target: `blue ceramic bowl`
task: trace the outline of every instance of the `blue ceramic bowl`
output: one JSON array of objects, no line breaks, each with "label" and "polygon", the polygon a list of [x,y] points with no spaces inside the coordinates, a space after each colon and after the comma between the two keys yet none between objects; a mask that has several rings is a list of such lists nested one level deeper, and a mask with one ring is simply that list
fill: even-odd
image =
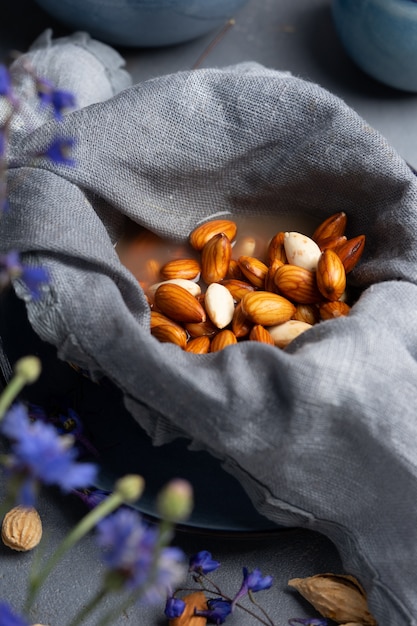
[{"label": "blue ceramic bowl", "polygon": [[415,65],[417,57],[417,1],[410,0],[333,0],[332,9],[334,22],[339,36],[348,54],[359,67],[374,78],[385,84],[398,89],[417,93],[417,73]]},{"label": "blue ceramic bowl", "polygon": [[35,0],[39,5],[52,16],[72,29],[87,31],[93,37],[110,44],[134,47],[155,47],[176,44],[199,37],[225,24],[247,0]]}]

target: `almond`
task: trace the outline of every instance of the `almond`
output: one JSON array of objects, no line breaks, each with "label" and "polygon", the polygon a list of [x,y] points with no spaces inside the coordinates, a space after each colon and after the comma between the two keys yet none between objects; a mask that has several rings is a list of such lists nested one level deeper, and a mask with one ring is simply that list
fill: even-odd
[{"label": "almond", "polygon": [[210,338],[206,335],[193,338],[188,341],[185,347],[185,351],[190,353],[199,354],[207,354],[210,350]]},{"label": "almond", "polygon": [[185,603],[185,607],[184,611],[180,617],[174,618],[169,620],[169,626],[205,626],[207,622],[206,617],[197,616],[194,614],[196,609],[200,611],[207,610],[207,599],[202,591],[197,591],[183,597],[182,599]]},{"label": "almond", "polygon": [[16,551],[29,551],[38,545],[42,536],[42,523],[38,512],[32,507],[26,507],[19,505],[10,510],[5,516],[2,523],[1,532],[2,541],[8,547]]},{"label": "almond", "polygon": [[219,219],[207,222],[196,227],[189,236],[190,245],[195,249],[200,251],[211,238],[220,233],[224,233],[231,242],[233,241],[236,235],[237,229],[236,223],[230,220]]},{"label": "almond", "polygon": [[301,334],[313,327],[309,323],[291,319],[291,320],[268,328],[268,330],[273,339],[276,346],[280,348],[284,348],[292,341]]},{"label": "almond", "polygon": [[343,264],[346,273],[349,273],[356,265],[360,259],[364,250],[365,242],[365,235],[360,235],[354,238],[349,239],[344,243],[339,246],[335,249],[337,253]]},{"label": "almond", "polygon": [[286,297],[298,303],[312,304],[323,299],[318,289],[316,281],[316,273],[310,270],[294,265],[287,264],[278,268],[275,274],[275,283],[279,291]]},{"label": "almond", "polygon": [[170,318],[175,321],[188,322],[202,322],[206,320],[206,314],[203,307],[192,294],[182,287],[178,285],[169,283],[165,283],[158,287],[154,295],[155,304],[159,310]]},{"label": "almond", "polygon": [[319,321],[320,317],[319,308],[314,304],[297,304],[295,313],[293,319],[307,323],[313,325]]},{"label": "almond", "polygon": [[191,337],[197,337],[204,336],[211,337],[215,335],[218,331],[218,330],[208,318],[206,321],[198,323],[185,323],[184,327]]},{"label": "almond", "polygon": [[236,241],[236,243],[233,249],[233,253],[236,259],[240,256],[254,256],[257,248],[257,240],[253,237],[249,236],[245,236]]},{"label": "almond", "polygon": [[324,320],[332,319],[348,315],[350,312],[350,306],[344,302],[339,300],[337,301],[327,302],[320,304],[319,311],[321,319]]},{"label": "almond", "polygon": [[257,288],[262,289],[264,288],[265,278],[268,272],[268,266],[264,263],[255,257],[245,256],[241,256],[237,259],[242,272],[249,282]]},{"label": "almond", "polygon": [[204,298],[205,308],[210,319],[217,328],[222,329],[226,327],[232,320],[234,313],[235,307],[233,298],[230,292],[226,287],[219,283],[211,283],[208,287]]},{"label": "almond", "polygon": [[195,259],[182,258],[180,259],[174,259],[164,264],[160,269],[160,275],[162,279],[166,280],[179,278],[189,280],[198,279],[201,271],[200,263]]},{"label": "almond", "polygon": [[295,311],[295,306],[288,300],[280,295],[264,291],[254,291],[246,294],[241,300],[242,310],[245,315],[255,324],[259,324],[265,326],[271,326],[285,322],[291,318]]},{"label": "almond", "polygon": [[297,232],[285,232],[284,239],[284,247],[288,263],[310,270],[315,270],[321,253],[321,251],[317,243],[307,236]]},{"label": "almond", "polygon": [[172,323],[170,324],[161,324],[154,326],[151,330],[151,334],[159,341],[163,343],[172,343],[184,349],[187,343],[187,333],[181,326],[177,324]]},{"label": "almond", "polygon": [[284,239],[285,235],[284,231],[280,231],[273,236],[268,245],[266,259],[267,265],[271,265],[276,259],[283,263],[287,263],[284,245]]},{"label": "almond", "polygon": [[317,285],[322,295],[329,300],[334,301],[338,300],[344,292],[346,287],[346,273],[342,262],[337,253],[331,249],[325,249],[322,253],[317,266]]},{"label": "almond", "polygon": [[327,573],[304,578],[295,578],[288,581],[288,585],[295,588],[323,617],[331,619],[339,623],[357,622],[363,626],[377,626],[377,622],[369,610],[365,592],[360,584],[352,575],[338,575]]},{"label": "almond", "polygon": [[273,292],[277,292],[277,287],[275,283],[275,274],[278,268],[284,265],[282,261],[278,259],[274,259],[268,268],[268,271],[265,278],[264,290]]},{"label": "almond", "polygon": [[205,245],[201,252],[201,276],[206,285],[223,280],[226,276],[231,258],[232,250],[231,242],[224,233],[219,233],[210,239]]},{"label": "almond", "polygon": [[249,336],[249,340],[256,341],[269,344],[270,345],[274,345],[274,340],[270,332],[263,326],[258,324],[254,326],[250,332]]},{"label": "almond", "polygon": [[237,338],[231,330],[222,330],[212,339],[210,348],[210,352],[215,352],[223,350],[224,348],[237,343]]},{"label": "almond", "polygon": [[251,284],[245,281],[236,279],[226,279],[221,282],[221,284],[228,289],[236,302],[239,302],[246,293],[255,291],[255,287]]},{"label": "almond", "polygon": [[175,322],[159,311],[152,310],[151,313],[150,324],[151,330],[155,327],[162,324],[163,325],[167,325],[171,324],[173,325],[177,325]]},{"label": "almond", "polygon": [[319,246],[321,250],[322,251],[328,248],[335,249],[343,244],[347,241],[347,237],[343,235],[344,236],[330,237],[320,241],[320,246]]},{"label": "almond", "polygon": [[241,301],[235,307],[234,315],[232,321],[232,330],[237,338],[241,339],[240,338],[248,336],[253,326],[253,323],[249,321],[245,314],[243,313],[242,308]]},{"label": "almond", "polygon": [[146,294],[150,301],[152,302],[154,298],[154,295],[159,286],[166,283],[176,284],[182,287],[191,293],[195,298],[201,294],[201,288],[197,283],[192,280],[180,278],[174,278],[161,282],[155,283],[149,286],[146,291]]},{"label": "almond", "polygon": [[232,258],[230,261],[228,271],[226,275],[226,279],[234,279],[243,280],[243,275],[237,260]]},{"label": "almond", "polygon": [[312,239],[320,246],[322,241],[329,238],[336,237],[344,235],[345,230],[347,222],[347,215],[344,211],[333,214],[327,218],[317,227],[312,236]]}]

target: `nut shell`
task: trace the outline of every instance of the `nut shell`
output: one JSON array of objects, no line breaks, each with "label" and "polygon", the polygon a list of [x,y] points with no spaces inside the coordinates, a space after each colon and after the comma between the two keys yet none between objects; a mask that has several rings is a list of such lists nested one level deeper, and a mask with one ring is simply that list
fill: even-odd
[{"label": "nut shell", "polygon": [[42,536],[42,523],[38,512],[32,507],[25,507],[19,505],[10,510],[4,517],[1,530],[1,535],[3,543],[8,547],[17,551],[29,551],[38,545]]}]

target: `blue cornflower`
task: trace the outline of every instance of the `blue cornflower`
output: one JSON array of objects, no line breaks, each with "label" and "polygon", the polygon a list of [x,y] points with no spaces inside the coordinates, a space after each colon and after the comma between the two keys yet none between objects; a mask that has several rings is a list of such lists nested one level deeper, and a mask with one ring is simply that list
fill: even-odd
[{"label": "blue cornflower", "polygon": [[209,621],[218,625],[223,624],[232,611],[232,603],[228,601],[221,598],[217,598],[213,599],[209,599],[207,602],[208,610],[197,610],[196,608],[194,612],[196,616],[206,617],[208,621]]},{"label": "blue cornflower", "polygon": [[0,63],[0,96],[9,97],[12,95],[12,85],[11,81],[10,74],[6,66]]},{"label": "blue cornflower", "polygon": [[49,281],[49,275],[46,269],[40,266],[36,267],[32,267],[22,264],[19,254],[13,250],[8,253],[0,257],[0,290],[8,285],[12,279],[19,278],[22,280],[28,289],[33,299],[38,299],[41,295],[41,286]]},{"label": "blue cornflower", "polygon": [[6,134],[4,128],[0,128],[0,158],[2,158],[5,156],[6,146]]},{"label": "blue cornflower", "polygon": [[[111,573],[118,575],[118,584],[132,591],[144,588],[146,592],[146,598],[150,601],[158,600],[170,592],[183,579],[184,573],[183,563],[184,555],[178,548],[168,547],[163,548],[157,552],[159,537],[157,528],[146,525],[137,511],[125,508],[104,519],[97,527],[98,533],[97,540],[100,547],[104,550],[103,559]],[[109,576],[109,581],[115,581],[114,576]]]},{"label": "blue cornflower", "polygon": [[8,603],[4,602],[0,602],[0,626],[29,626],[29,623],[21,617],[13,612]]},{"label": "blue cornflower", "polygon": [[58,120],[62,120],[64,109],[73,108],[76,106],[76,98],[72,92],[56,89],[53,83],[47,79],[39,77],[36,77],[36,83],[37,91],[40,102],[43,107],[52,106],[54,117]]},{"label": "blue cornflower", "polygon": [[263,577],[259,569],[255,569],[250,573],[246,567],[243,567],[243,581],[240,589],[233,600],[233,607],[238,600],[249,592],[255,592],[263,590],[268,589],[272,586],[273,580],[272,576],[267,576]]},{"label": "blue cornflower", "polygon": [[24,406],[19,404],[12,407],[5,416],[0,427],[2,433],[11,440],[11,451],[7,458],[7,468],[21,479],[22,485],[18,500],[23,504],[28,506],[34,504],[34,495],[40,482],[49,485],[58,485],[65,493],[77,488],[86,487],[94,482],[97,470],[95,465],[88,463],[77,463],[75,459],[76,455],[76,450],[68,445],[68,437],[59,436],[54,427],[49,424],[31,421]]},{"label": "blue cornflower", "polygon": [[82,502],[86,505],[88,509],[93,509],[109,496],[111,492],[95,488],[87,488],[89,489],[77,490],[73,490],[74,495],[78,496]]},{"label": "blue cornflower", "polygon": [[319,617],[306,617],[308,618],[300,617],[294,617],[288,620],[289,626],[295,626],[295,624],[301,624],[304,626],[327,626],[327,619],[322,619]]},{"label": "blue cornflower", "polygon": [[200,551],[195,555],[190,558],[189,565],[189,571],[204,574],[210,573],[220,567],[220,562],[212,559],[212,554],[208,551]]},{"label": "blue cornflower", "polygon": [[52,142],[45,150],[36,156],[44,156],[51,160],[53,163],[58,164],[66,165],[71,167],[75,165],[75,160],[71,156],[71,150],[73,149],[75,142],[72,138],[55,138]]},{"label": "blue cornflower", "polygon": [[167,600],[164,613],[168,619],[174,619],[182,615],[187,604],[183,600],[173,597],[169,597]]}]

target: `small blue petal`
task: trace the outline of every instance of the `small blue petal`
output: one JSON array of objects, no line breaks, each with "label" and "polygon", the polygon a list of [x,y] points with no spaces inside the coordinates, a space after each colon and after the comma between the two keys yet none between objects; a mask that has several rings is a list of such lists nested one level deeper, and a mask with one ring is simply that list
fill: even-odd
[{"label": "small blue petal", "polygon": [[0,626],[29,626],[28,622],[20,616],[13,612],[8,603],[4,602],[0,602]]},{"label": "small blue petal", "polygon": [[22,264],[22,271],[20,277],[30,292],[31,296],[35,299],[39,299],[41,295],[41,287],[49,282],[49,275],[46,269],[40,266],[36,267],[29,267]]},{"label": "small blue petal", "polygon": [[204,550],[199,552],[195,555],[190,558],[189,565],[189,571],[192,572],[207,574],[219,568],[221,564],[217,561],[212,559],[212,554],[208,551]]},{"label": "small blue petal", "polygon": [[8,97],[11,96],[12,90],[11,80],[9,72],[6,66],[0,63],[0,96]]},{"label": "small blue petal", "polygon": [[182,615],[186,606],[185,602],[183,600],[172,597],[167,599],[164,614],[169,619],[174,619]]},{"label": "small blue petal", "polygon": [[196,616],[200,616],[205,617],[211,622],[217,624],[215,625],[223,624],[228,616],[232,613],[233,607],[231,602],[220,598],[215,598],[207,601],[208,610],[195,610],[194,613]]},{"label": "small blue petal", "polygon": [[51,160],[53,163],[58,164],[66,165],[71,167],[75,165],[75,160],[71,156],[71,152],[74,146],[74,140],[70,138],[57,138],[41,153],[38,154],[38,156],[44,156]]}]

